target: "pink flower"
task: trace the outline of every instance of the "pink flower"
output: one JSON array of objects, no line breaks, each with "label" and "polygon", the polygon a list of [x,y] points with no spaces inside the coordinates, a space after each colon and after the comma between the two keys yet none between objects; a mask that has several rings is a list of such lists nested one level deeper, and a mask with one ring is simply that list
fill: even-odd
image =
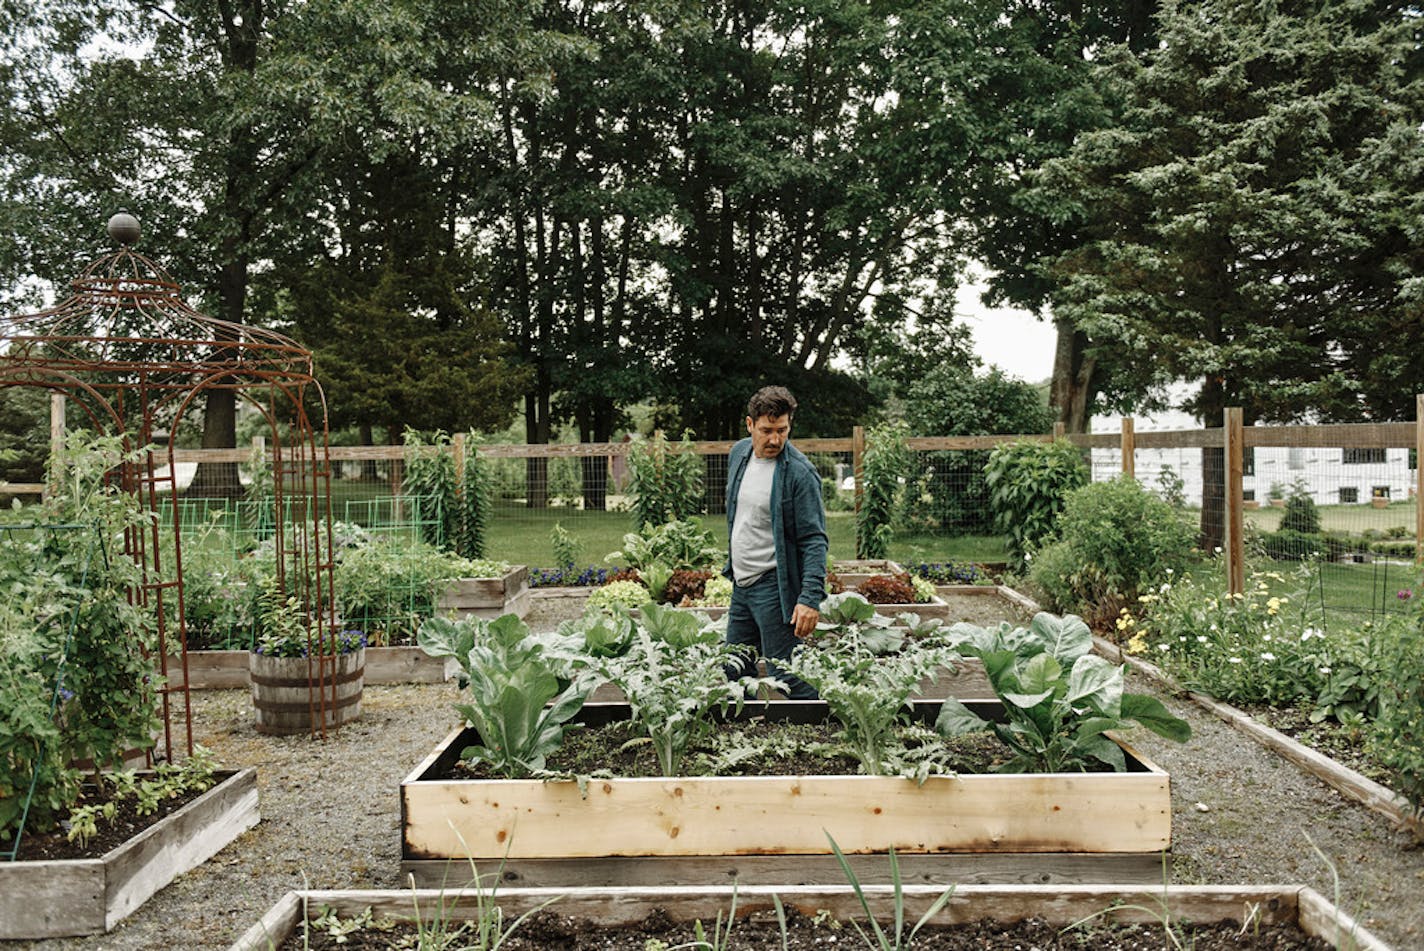
[{"label": "pink flower", "polygon": [[1397,592],[1397,598],[1400,600],[1408,600],[1412,598],[1412,591],[1409,589],[1402,589]]}]

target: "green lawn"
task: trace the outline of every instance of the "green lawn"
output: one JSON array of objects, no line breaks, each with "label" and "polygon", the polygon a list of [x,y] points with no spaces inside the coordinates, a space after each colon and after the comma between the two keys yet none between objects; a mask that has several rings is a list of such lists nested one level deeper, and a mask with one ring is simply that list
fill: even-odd
[{"label": "green lawn", "polygon": [[[1383,534],[1391,528],[1403,527],[1412,538],[1416,525],[1416,501],[1410,500],[1393,502],[1385,508],[1377,509],[1368,504],[1338,505],[1317,505],[1322,531],[1352,534],[1360,534],[1367,530],[1373,530]],[[1244,512],[1246,519],[1260,531],[1278,531],[1285,509],[1272,507],[1263,501],[1261,508]]]}]

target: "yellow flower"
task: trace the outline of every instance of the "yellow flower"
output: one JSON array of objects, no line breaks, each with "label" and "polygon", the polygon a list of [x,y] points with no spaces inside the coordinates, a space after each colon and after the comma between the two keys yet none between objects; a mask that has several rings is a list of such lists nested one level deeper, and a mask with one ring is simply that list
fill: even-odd
[{"label": "yellow flower", "polygon": [[1147,648],[1147,642],[1143,632],[1138,632],[1131,637],[1125,647],[1126,652],[1132,654],[1138,654],[1144,652]]}]

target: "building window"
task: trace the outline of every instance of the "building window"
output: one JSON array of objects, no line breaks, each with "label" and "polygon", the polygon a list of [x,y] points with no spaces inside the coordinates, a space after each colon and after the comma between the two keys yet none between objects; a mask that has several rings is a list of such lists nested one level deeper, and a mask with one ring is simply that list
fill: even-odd
[{"label": "building window", "polygon": [[1357,503],[1359,500],[1359,491],[1357,487],[1341,487],[1339,490],[1339,503],[1346,504]]},{"label": "building window", "polygon": [[1385,448],[1345,448],[1342,455],[1342,464],[1382,464],[1387,461]]},{"label": "building window", "polygon": [[1254,476],[1256,471],[1255,460],[1255,447],[1248,447],[1243,449],[1243,476]]},{"label": "building window", "polygon": [[1304,454],[1303,450],[1297,447],[1293,447],[1288,450],[1288,468],[1292,470],[1300,470],[1304,469]]},{"label": "building window", "polygon": [[1390,496],[1390,487],[1387,485],[1378,485],[1372,487],[1372,498],[1381,498],[1388,499]]}]

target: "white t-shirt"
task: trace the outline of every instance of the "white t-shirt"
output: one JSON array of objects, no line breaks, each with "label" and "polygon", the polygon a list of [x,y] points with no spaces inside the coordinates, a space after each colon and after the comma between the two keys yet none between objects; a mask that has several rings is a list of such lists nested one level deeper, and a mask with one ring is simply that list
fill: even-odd
[{"label": "white t-shirt", "polygon": [[753,584],[766,572],[776,567],[774,539],[771,516],[771,494],[777,459],[762,459],[753,454],[749,459],[739,489],[730,547],[733,573],[736,583],[743,586]]}]

